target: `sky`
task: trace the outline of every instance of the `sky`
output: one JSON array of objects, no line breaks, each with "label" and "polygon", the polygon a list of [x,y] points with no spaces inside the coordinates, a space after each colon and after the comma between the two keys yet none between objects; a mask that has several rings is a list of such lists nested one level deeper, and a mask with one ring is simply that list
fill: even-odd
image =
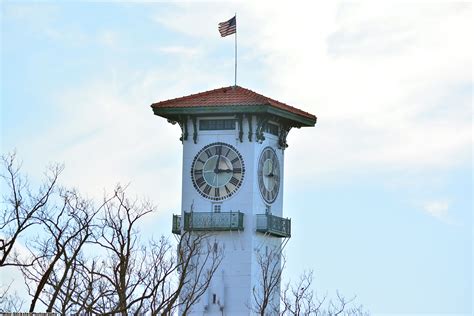
[{"label": "sky", "polygon": [[158,234],[171,234],[171,215],[180,209],[182,148],[179,128],[154,115],[149,106],[154,102],[230,85],[234,79],[234,36],[220,38],[216,25],[237,13],[238,45],[237,84],[317,115],[316,127],[291,130],[285,155],[284,215],[292,218],[292,237],[286,247],[287,261],[286,279],[295,279],[305,270],[314,270],[317,293],[334,297],[336,289],[348,297],[355,296],[374,315],[471,315],[473,298],[472,138],[473,2],[421,1],[340,2],[336,1],[302,2],[134,2],[2,1],[1,6],[1,153],[16,151],[32,183],[39,182],[48,163],[64,163],[63,184],[75,187],[90,197],[100,199],[104,191],[111,191],[116,183],[130,183],[130,194],[151,198],[158,206],[158,213],[141,229]]}]

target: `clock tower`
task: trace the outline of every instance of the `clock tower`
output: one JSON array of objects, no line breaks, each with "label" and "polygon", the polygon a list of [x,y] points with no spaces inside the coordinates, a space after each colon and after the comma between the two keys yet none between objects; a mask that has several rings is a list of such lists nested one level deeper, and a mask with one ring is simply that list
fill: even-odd
[{"label": "clock tower", "polygon": [[[181,129],[181,140],[183,144],[183,160],[181,213],[173,216],[173,233],[180,235],[186,232],[209,232],[209,236],[223,248],[223,258],[206,292],[192,308],[190,315],[249,315],[254,304],[254,294],[260,295],[263,290],[261,267],[261,259],[270,254],[277,254],[278,267],[283,243],[291,237],[291,220],[284,217],[283,208],[284,153],[288,145],[286,139],[290,129],[316,125],[316,116],[239,86],[231,86],[155,103],[151,105],[154,114],[165,118],[172,124],[178,123]],[[270,299],[275,306],[279,306],[279,290]]]}]

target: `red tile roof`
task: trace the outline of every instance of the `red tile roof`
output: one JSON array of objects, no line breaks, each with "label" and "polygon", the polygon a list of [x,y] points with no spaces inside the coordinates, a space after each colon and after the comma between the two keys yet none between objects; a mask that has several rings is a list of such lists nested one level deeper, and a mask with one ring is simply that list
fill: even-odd
[{"label": "red tile roof", "polygon": [[264,106],[269,105],[279,109],[283,110],[308,118],[312,120],[316,120],[316,116],[276,100],[267,97],[245,88],[238,86],[230,86],[181,97],[155,103],[151,105],[153,109],[170,108],[181,108],[204,107],[233,106],[261,105]]}]

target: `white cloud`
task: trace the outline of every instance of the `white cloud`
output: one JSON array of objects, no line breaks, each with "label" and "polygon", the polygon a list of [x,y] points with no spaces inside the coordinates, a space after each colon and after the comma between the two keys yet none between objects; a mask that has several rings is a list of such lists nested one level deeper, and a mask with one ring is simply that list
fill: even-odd
[{"label": "white cloud", "polygon": [[[407,3],[394,3],[382,4],[370,2],[366,4],[331,5],[319,3],[308,6],[278,5],[265,6],[257,3],[250,11],[255,15],[260,27],[255,29],[253,42],[265,57],[267,76],[272,83],[269,94],[316,114],[319,120],[315,129],[301,134],[301,142],[294,138],[302,152],[308,150],[299,143],[314,143],[314,154],[307,157],[316,165],[339,169],[349,169],[369,167],[394,168],[421,167],[442,168],[468,162],[472,143],[471,126],[471,96],[472,14],[469,5],[433,4],[414,5]],[[262,11],[268,12],[272,19],[257,16]]]},{"label": "white cloud", "polygon": [[[146,196],[158,202],[159,216],[164,215],[168,221],[170,211],[179,209],[181,198],[181,159],[176,159],[181,156],[180,130],[178,126],[167,123],[165,119],[155,116],[149,106],[154,102],[194,92],[193,81],[197,76],[210,85],[220,82],[219,76],[203,71],[208,66],[198,59],[193,63],[178,67],[174,64],[163,64],[147,70],[135,71],[129,68],[126,61],[122,64],[104,65],[102,72],[91,79],[52,94],[51,99],[61,120],[53,122],[48,129],[17,143],[18,153],[24,160],[24,171],[41,170],[51,161],[65,163],[65,170],[61,178],[63,184],[77,187],[81,192],[100,201],[104,190],[110,191],[119,182],[123,184],[131,183],[129,191],[130,195]],[[37,155],[41,152],[48,155]]]},{"label": "white cloud", "polygon": [[217,24],[222,21],[215,19],[221,16],[223,21],[233,16],[235,11],[229,10],[229,6],[222,3],[220,4],[215,2],[211,4],[197,2],[191,3],[187,3],[175,3],[174,8],[168,10],[170,11],[161,10],[154,17],[154,21],[155,21],[169,29],[175,31],[194,37],[201,39],[213,39],[218,38]]},{"label": "white cloud", "polygon": [[422,208],[424,212],[433,217],[443,222],[448,223],[453,223],[450,217],[449,211],[450,207],[450,203],[446,200],[433,200],[431,201],[427,201],[423,203],[422,204]]},{"label": "white cloud", "polygon": [[119,39],[119,34],[111,30],[102,30],[98,35],[98,42],[102,45],[113,48],[117,46],[120,38]]},{"label": "white cloud", "polygon": [[[199,44],[153,46],[157,50],[167,54],[170,58],[148,71],[134,71],[125,60],[124,65],[104,66],[102,73],[82,86],[74,86],[58,95],[55,101],[65,117],[63,122],[23,146],[32,155],[45,147],[44,139],[48,139],[47,150],[56,153],[55,160],[64,161],[71,183],[86,187],[89,192],[97,192],[119,181],[138,181],[146,193],[165,192],[155,200],[164,200],[172,190],[180,191],[180,179],[172,170],[180,170],[180,162],[172,161],[180,151],[179,128],[153,116],[147,105],[153,102],[226,85],[226,66],[209,58],[214,46],[222,43],[217,32],[217,23],[238,12],[240,55],[253,58],[258,70],[240,68],[239,76],[243,86],[247,86],[248,72],[260,71],[259,77],[267,79],[261,90],[253,86],[247,87],[316,114],[318,118],[317,127],[292,131],[289,137],[290,149],[287,156],[294,155],[312,170],[305,170],[289,165],[287,172],[293,176],[313,178],[315,174],[343,174],[351,170],[392,170],[426,168],[434,170],[470,162],[472,140],[471,95],[472,16],[469,5],[392,3],[342,4],[317,2],[301,4],[256,2],[248,3],[179,5],[154,15],[154,19],[161,25],[199,40]],[[111,30],[98,35],[104,43],[113,44],[121,40]],[[155,170],[144,170],[143,165],[156,160]],[[40,171],[46,163],[35,160]],[[150,183],[169,182],[152,188]],[[80,167],[84,171],[77,175],[72,171]]]},{"label": "white cloud", "polygon": [[28,23],[28,25],[34,25],[35,27],[42,26],[49,23],[53,18],[60,14],[60,11],[58,7],[52,3],[43,3],[21,2],[6,2],[2,4],[2,18],[13,19],[17,20],[23,23]]},{"label": "white cloud", "polygon": [[184,46],[180,46],[177,45],[173,46],[166,46],[158,47],[156,50],[163,53],[181,56],[187,58],[193,57],[201,53],[202,51],[201,49],[194,47]]},{"label": "white cloud", "polygon": [[[399,2],[339,3],[318,2],[294,4],[281,2],[253,2],[234,4],[238,12],[238,24],[240,55],[249,54],[257,60],[266,81],[263,93],[316,114],[319,120],[314,129],[306,129],[291,140],[302,157],[306,157],[308,165],[324,165],[326,170],[340,171],[378,167],[384,169],[427,168],[447,168],[469,162],[472,143],[472,81],[471,77],[473,28],[471,3],[417,3]],[[157,21],[177,31],[208,42],[211,36],[214,42],[219,40],[215,33],[216,21],[209,21],[208,16],[224,16],[231,6],[200,5],[196,7],[179,8],[157,17]],[[246,72],[251,70],[240,68],[241,83],[245,86]],[[303,155],[308,151],[307,143],[312,144],[312,155]]]}]

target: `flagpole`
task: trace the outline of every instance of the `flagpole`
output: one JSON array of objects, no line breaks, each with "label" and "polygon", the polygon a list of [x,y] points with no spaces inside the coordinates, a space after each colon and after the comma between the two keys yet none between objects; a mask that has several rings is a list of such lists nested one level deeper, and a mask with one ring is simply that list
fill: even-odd
[{"label": "flagpole", "polygon": [[235,21],[236,25],[235,36],[235,62],[234,79],[234,87],[236,87],[237,75],[237,27],[236,12],[235,15]]}]

